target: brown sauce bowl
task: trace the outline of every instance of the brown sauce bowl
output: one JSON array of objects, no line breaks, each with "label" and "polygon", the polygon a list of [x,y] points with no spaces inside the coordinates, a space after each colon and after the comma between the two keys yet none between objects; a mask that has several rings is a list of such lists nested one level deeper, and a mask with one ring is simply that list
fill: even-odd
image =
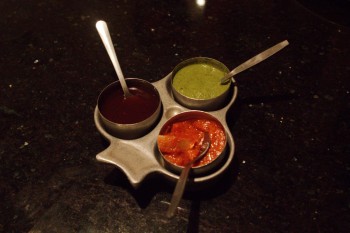
[{"label": "brown sauce bowl", "polygon": [[133,78],[126,78],[126,82],[130,91],[133,96],[124,99],[124,94],[121,85],[119,81],[113,82],[103,89],[98,98],[97,105],[99,117],[104,128],[111,134],[116,137],[123,139],[135,139],[146,135],[155,125],[159,119],[161,107],[161,100],[157,89],[149,82],[141,79]]}]

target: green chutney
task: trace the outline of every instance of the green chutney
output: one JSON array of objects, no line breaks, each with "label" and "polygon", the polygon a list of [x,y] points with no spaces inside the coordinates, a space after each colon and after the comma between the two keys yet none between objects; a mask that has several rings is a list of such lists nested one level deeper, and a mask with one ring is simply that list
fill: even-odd
[{"label": "green chutney", "polygon": [[173,88],[178,92],[184,96],[191,98],[198,99],[211,99],[216,97],[224,93],[230,86],[230,81],[226,84],[221,84],[220,79],[225,76],[226,72],[212,65],[204,63],[196,63],[184,67],[179,70],[175,75],[173,79]]}]

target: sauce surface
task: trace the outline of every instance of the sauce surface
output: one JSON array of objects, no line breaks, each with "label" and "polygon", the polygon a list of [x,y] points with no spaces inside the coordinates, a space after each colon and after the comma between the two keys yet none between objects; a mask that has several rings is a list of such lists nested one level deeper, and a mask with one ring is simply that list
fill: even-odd
[{"label": "sauce surface", "polygon": [[210,136],[211,144],[207,153],[200,161],[193,165],[193,167],[206,165],[214,160],[220,155],[224,148],[226,143],[226,136],[223,128],[216,121],[204,119],[194,119],[192,120],[188,120],[176,122],[168,126],[164,134],[158,136],[158,147],[166,160],[173,164],[180,166],[185,166],[189,162],[199,155],[199,151],[201,147],[204,136],[204,132],[209,132]]},{"label": "sauce surface", "polygon": [[105,91],[101,96],[99,103],[99,109],[102,115],[109,120],[115,123],[124,124],[131,124],[143,121],[152,115],[157,109],[160,101],[159,96],[155,92],[148,88],[142,85],[132,84],[128,86],[130,91],[133,96],[124,99],[124,94],[121,87],[115,85]]},{"label": "sauce surface", "polygon": [[203,63],[199,63],[197,64],[192,64],[184,67],[178,71],[175,75],[173,79],[173,86],[178,92],[187,97],[198,99],[209,99],[217,97],[223,93],[229,88],[230,82],[226,84],[221,84],[220,80],[226,73],[226,72],[216,67],[209,64]]}]

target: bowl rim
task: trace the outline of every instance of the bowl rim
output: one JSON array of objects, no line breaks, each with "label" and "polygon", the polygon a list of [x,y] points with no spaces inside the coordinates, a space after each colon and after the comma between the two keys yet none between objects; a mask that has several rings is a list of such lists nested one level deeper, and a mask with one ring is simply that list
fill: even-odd
[{"label": "bowl rim", "polygon": [[[199,166],[195,166],[191,168],[195,171],[196,171],[207,168],[210,170],[215,168],[208,168],[209,167],[214,165],[212,164],[217,165],[215,163],[225,155],[227,149],[228,143],[228,136],[225,128],[221,121],[211,114],[205,111],[199,110],[189,110],[180,113],[168,119],[161,127],[157,136],[162,135],[163,132],[166,127],[180,121],[194,119],[207,119],[214,120],[219,125],[225,136],[225,143],[223,149],[221,150],[219,155],[213,160],[208,163]],[[159,153],[161,158],[163,159],[166,164],[170,165],[170,170],[174,170],[178,172],[184,168],[184,166],[180,166],[176,164],[172,163],[172,162],[165,158],[164,154],[160,151],[158,143],[158,139],[157,142],[157,149]]]},{"label": "bowl rim", "polygon": [[195,57],[189,58],[177,64],[171,73],[171,88],[173,92],[176,92],[176,94],[186,99],[194,101],[203,102],[215,101],[215,99],[219,99],[222,96],[226,95],[227,93],[230,89],[232,85],[229,81],[226,90],[220,94],[212,98],[195,98],[184,95],[181,93],[174,87],[173,82],[177,72],[178,72],[183,68],[189,65],[194,64],[207,63],[213,65],[217,68],[221,70],[223,70],[220,68],[224,68],[226,73],[230,72],[229,68],[223,63],[213,58],[207,57],[203,57],[199,56],[201,57]]},{"label": "bowl rim", "polygon": [[135,81],[146,84],[150,87],[153,87],[152,91],[157,95],[158,103],[158,105],[154,112],[149,116],[140,122],[130,123],[122,124],[124,123],[118,123],[110,120],[103,115],[99,105],[102,94],[107,90],[113,86],[118,85],[120,86],[120,81],[118,80],[111,83],[104,87],[100,93],[99,94],[97,100],[97,109],[100,116],[103,120],[104,121],[109,123],[109,124],[121,127],[127,126],[129,127],[141,125],[147,122],[154,117],[154,116],[159,110],[161,106],[162,101],[159,92],[155,86],[150,82],[146,80],[138,78],[125,78],[125,82],[131,81]]}]

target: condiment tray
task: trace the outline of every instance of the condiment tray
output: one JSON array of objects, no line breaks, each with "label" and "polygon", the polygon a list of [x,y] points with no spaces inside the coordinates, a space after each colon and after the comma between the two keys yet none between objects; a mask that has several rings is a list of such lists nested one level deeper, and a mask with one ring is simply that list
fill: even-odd
[{"label": "condiment tray", "polygon": [[[97,106],[94,113],[94,120],[98,130],[104,138],[109,141],[110,145],[103,151],[96,155],[96,159],[101,162],[112,164],[124,172],[133,187],[137,188],[148,175],[153,174],[157,174],[162,176],[175,183],[180,176],[168,170],[164,167],[164,163],[157,148],[157,137],[160,130],[164,123],[170,118],[178,113],[191,110],[180,105],[174,100],[171,90],[171,73],[160,80],[152,83],[157,89],[160,95],[162,103],[162,114],[156,126],[146,135],[137,139],[127,140],[117,138],[109,134],[103,127],[100,121]],[[232,97],[224,107],[216,111],[207,112],[219,120],[223,125],[225,129],[228,141],[228,150],[225,158],[220,166],[209,173],[201,176],[195,177],[189,181],[191,186],[200,187],[208,185],[218,179],[229,166],[233,159],[235,146],[233,138],[226,121],[226,115],[228,110],[237,98],[237,90],[234,79],[231,87],[232,91]]]}]

